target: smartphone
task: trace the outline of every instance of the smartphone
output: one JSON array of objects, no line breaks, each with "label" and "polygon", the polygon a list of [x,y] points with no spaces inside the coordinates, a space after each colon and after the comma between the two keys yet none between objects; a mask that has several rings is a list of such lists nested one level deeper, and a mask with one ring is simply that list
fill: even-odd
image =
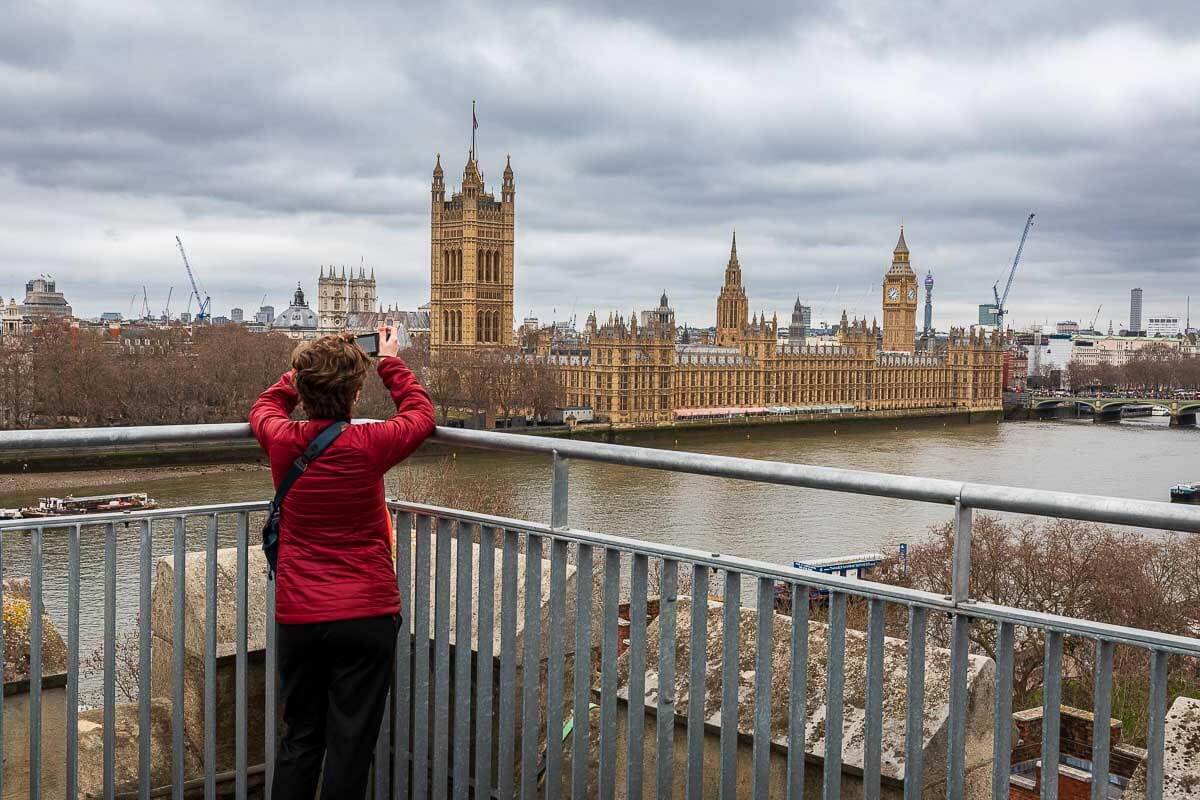
[{"label": "smartphone", "polygon": [[378,355],[379,347],[379,335],[377,331],[371,333],[363,334],[356,336],[355,343],[369,356],[374,357]]}]

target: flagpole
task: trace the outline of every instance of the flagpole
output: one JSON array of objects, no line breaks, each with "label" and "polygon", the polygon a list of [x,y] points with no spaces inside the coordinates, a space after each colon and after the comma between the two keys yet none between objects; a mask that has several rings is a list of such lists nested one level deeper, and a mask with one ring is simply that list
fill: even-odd
[{"label": "flagpole", "polygon": [[472,136],[471,157],[473,161],[476,157],[475,153],[476,147],[476,130],[477,126],[476,119],[476,101],[472,100]]}]

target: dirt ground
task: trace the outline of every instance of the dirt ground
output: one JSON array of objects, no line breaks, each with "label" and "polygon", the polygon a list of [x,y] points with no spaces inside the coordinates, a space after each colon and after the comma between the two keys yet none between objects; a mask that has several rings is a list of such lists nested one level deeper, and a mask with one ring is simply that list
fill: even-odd
[{"label": "dirt ground", "polygon": [[48,490],[61,486],[84,487],[139,482],[167,477],[186,477],[218,473],[259,471],[269,469],[265,465],[253,464],[218,464],[199,466],[166,466],[92,470],[68,472],[53,472],[18,474],[0,474],[0,495],[21,492],[30,492]]}]

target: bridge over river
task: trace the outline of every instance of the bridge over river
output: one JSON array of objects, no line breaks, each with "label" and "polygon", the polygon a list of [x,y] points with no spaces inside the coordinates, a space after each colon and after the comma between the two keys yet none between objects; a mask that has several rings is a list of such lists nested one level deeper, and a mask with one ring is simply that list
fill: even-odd
[{"label": "bridge over river", "polygon": [[1197,414],[1200,410],[1200,399],[1187,399],[1129,396],[1100,396],[1078,395],[1060,396],[1035,394],[1030,399],[1030,410],[1047,416],[1059,409],[1070,409],[1077,412],[1085,410],[1093,415],[1096,422],[1118,422],[1121,418],[1123,409],[1148,406],[1165,409],[1169,413],[1171,426],[1196,426]]}]

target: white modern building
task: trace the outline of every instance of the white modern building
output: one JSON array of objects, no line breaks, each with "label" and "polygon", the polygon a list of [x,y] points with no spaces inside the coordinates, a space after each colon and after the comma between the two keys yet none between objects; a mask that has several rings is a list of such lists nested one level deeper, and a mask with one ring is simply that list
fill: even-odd
[{"label": "white modern building", "polygon": [[1146,332],[1148,337],[1172,337],[1177,336],[1181,333],[1180,320],[1178,316],[1152,316],[1148,318]]},{"label": "white modern building", "polygon": [[1156,341],[1150,337],[1136,336],[1093,336],[1081,335],[1074,337],[1071,357],[1083,365],[1108,364],[1114,366],[1123,366],[1140,348],[1160,344],[1165,344],[1171,347],[1179,347],[1179,339],[1168,338]]}]

